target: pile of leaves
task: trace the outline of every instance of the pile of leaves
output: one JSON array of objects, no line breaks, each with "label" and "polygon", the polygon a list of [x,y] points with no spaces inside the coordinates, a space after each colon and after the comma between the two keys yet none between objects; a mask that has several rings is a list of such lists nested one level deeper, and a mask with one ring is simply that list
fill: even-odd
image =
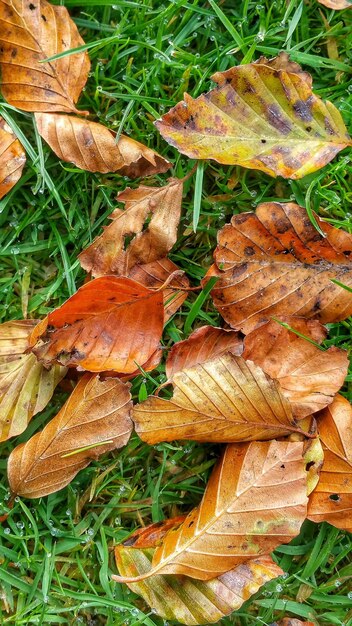
[{"label": "pile of leaves", "polygon": [[[164,356],[160,346],[164,325],[182,305],[191,287],[187,278],[167,256],[176,241],[182,206],[183,180],[171,177],[162,188],[145,185],[126,189],[116,197],[125,207],[115,209],[101,235],[78,257],[87,274],[86,283],[60,307],[41,320],[15,320],[0,325],[0,441],[23,433],[32,417],[48,404],[57,385],[66,377],[69,385],[77,382],[67,402],[43,430],[15,448],[8,459],[8,479],[13,496],[39,499],[64,487],[95,458],[126,445],[133,430],[150,445],[177,440],[224,444],[223,452],[211,476],[200,505],[188,514],[138,530],[116,549],[117,581],[128,583],[161,617],[192,625],[213,622],[237,609],[267,581],[283,574],[269,553],[298,535],[306,518],[352,532],[352,406],[339,392],[347,375],[348,361],[346,350],[321,347],[328,334],[324,324],[340,321],[352,314],[352,237],[294,203],[263,202],[254,210],[236,215],[218,232],[218,246],[202,285],[226,323],[223,329],[205,325],[172,347],[166,356],[166,380],[157,394],[134,406],[128,382],[141,372],[153,371]],[[294,179],[318,170],[352,142],[337,108],[313,94],[311,76],[282,52],[278,57],[236,67],[213,76],[216,88],[194,100],[189,95],[155,123],[163,138],[192,159],[212,159]],[[172,163],[130,137],[118,136],[76,107],[91,65],[82,40],[66,9],[41,1],[0,0],[2,94],[11,105],[34,114],[38,131],[60,159],[92,172],[117,172],[132,179],[168,171]],[[3,119],[0,124],[1,156],[1,196],[8,192],[22,174],[26,152]],[[280,626],[302,623],[288,618]]]}]

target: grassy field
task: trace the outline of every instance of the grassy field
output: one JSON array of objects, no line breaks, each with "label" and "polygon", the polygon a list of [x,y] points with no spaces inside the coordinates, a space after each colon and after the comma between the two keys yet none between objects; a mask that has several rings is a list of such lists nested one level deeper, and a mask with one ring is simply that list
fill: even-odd
[{"label": "grassy field", "polygon": [[[89,109],[101,122],[151,146],[174,163],[174,175],[185,176],[195,163],[179,155],[161,139],[152,121],[182,98],[184,90],[195,96],[210,88],[212,72],[286,50],[312,74],[316,93],[336,103],[352,131],[352,11],[333,12],[312,0],[228,0],[224,2],[213,0],[64,0],[86,42],[95,42],[89,51],[93,67],[80,104],[82,109]],[[216,446],[174,443],[148,447],[134,435],[126,448],[83,470],[70,486],[56,494],[35,501],[17,499],[5,523],[0,526],[0,624],[36,624],[158,626],[164,624],[126,587],[111,582],[110,575],[116,572],[112,547],[135,527],[186,511],[199,502],[210,470],[219,454]],[[21,138],[29,156],[23,178],[0,204],[0,273],[1,321],[42,316],[63,302],[82,284],[85,275],[76,259],[79,252],[97,235],[116,203],[114,199],[130,182],[119,175],[94,175],[58,161],[35,132],[32,116],[1,102],[1,112]],[[352,155],[347,149],[322,170],[294,183],[236,167],[223,167],[213,162],[204,165],[203,181],[198,169],[198,190],[195,195],[195,175],[186,182],[180,237],[171,255],[196,286],[210,264],[218,230],[236,212],[253,209],[263,200],[294,200],[352,233],[351,209]],[[298,539],[276,550],[277,560],[286,573],[245,604],[240,611],[222,621],[228,625],[268,625],[285,614],[311,619],[322,626],[352,626],[351,536],[325,524],[319,526],[307,521]],[[199,325],[222,323],[208,298],[202,305],[192,293],[179,313],[167,325],[162,342],[167,348]],[[34,418],[24,434],[1,447],[0,513],[6,510],[9,495],[6,477],[6,460],[10,450],[43,426],[60,409],[66,394],[58,390],[48,408]],[[165,380],[163,365],[146,377],[138,376],[133,382],[134,399],[143,398]],[[351,346],[352,320],[332,326],[327,345]],[[167,175],[149,179],[149,183],[163,184]],[[343,391],[351,395],[351,374]],[[199,223],[195,234],[192,229],[193,220]]]}]

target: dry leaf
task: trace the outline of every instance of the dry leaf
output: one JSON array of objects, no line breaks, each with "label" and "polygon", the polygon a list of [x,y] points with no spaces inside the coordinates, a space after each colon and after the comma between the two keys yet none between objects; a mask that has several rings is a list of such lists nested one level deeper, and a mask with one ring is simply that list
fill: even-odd
[{"label": "dry leaf", "polygon": [[328,8],[335,10],[340,10],[348,8],[352,8],[352,5],[351,0],[318,0],[318,2]]},{"label": "dry leaf", "polygon": [[168,380],[172,380],[175,374],[180,371],[216,358],[230,352],[239,357],[243,351],[243,343],[239,336],[235,331],[218,328],[210,326],[204,326],[193,332],[188,339],[176,343],[169,352],[166,363],[166,373]]},{"label": "dry leaf", "polygon": [[209,270],[206,279],[216,274],[219,278],[211,293],[216,307],[227,322],[234,328],[249,333],[257,326],[272,318],[295,315],[307,318],[315,318],[324,323],[339,321],[352,314],[352,294],[331,281],[335,279],[352,288],[352,235],[333,227],[316,217],[317,221],[325,236],[321,236],[311,223],[304,208],[292,203],[264,203],[259,205],[255,213],[251,212],[234,215],[231,221],[218,233],[218,246],[214,254],[216,265]]},{"label": "dry leaf", "polygon": [[116,144],[115,135],[106,127],[101,124],[73,116],[56,114],[36,113],[35,115],[38,131],[50,147],[61,160],[72,163],[82,169],[92,172],[106,173],[119,171],[120,174],[134,178],[164,172],[170,168],[171,164],[158,154],[146,146],[128,137],[122,135]]},{"label": "dry leaf", "polygon": [[312,92],[311,79],[298,65],[289,61],[284,52],[271,62],[262,57],[258,62],[234,67],[224,72],[218,72],[211,77],[218,86],[195,100],[185,93],[184,99],[155,123],[164,138],[182,153],[197,159],[214,159],[220,163],[238,165],[263,171],[270,175],[297,179],[315,171],[330,162],[339,151],[352,144],[341,115],[332,103],[323,101]]},{"label": "dry leaf", "polygon": [[21,144],[14,134],[12,130],[0,115],[0,199],[7,193],[8,193],[20,178],[22,174],[23,168],[26,161],[25,152]]},{"label": "dry leaf", "polygon": [[38,322],[34,320],[11,321],[0,325],[0,441],[19,435],[25,430],[29,422],[34,415],[45,408],[52,396],[55,388],[66,373],[66,368],[55,366],[48,370],[38,362],[33,354],[26,354],[29,344],[29,336]]},{"label": "dry leaf", "polygon": [[68,484],[80,470],[87,466],[93,460],[107,452],[124,446],[128,441],[132,431],[132,423],[130,417],[132,403],[128,385],[116,378],[112,378],[101,381],[98,375],[85,374],[61,410],[45,427],[42,431],[34,435],[29,441],[16,447],[10,455],[8,462],[8,479],[13,493],[28,498],[38,498],[60,490]]},{"label": "dry leaf", "polygon": [[326,521],[339,528],[352,532],[352,408],[349,402],[338,394],[333,403],[321,413],[318,423],[318,428],[324,451],[324,460],[318,484],[309,499],[308,518],[316,522]]},{"label": "dry leaf", "polygon": [[263,440],[285,435],[291,432],[301,432],[293,418],[290,405],[283,395],[277,382],[270,379],[258,365],[227,353],[214,359],[177,372],[173,376],[172,381],[174,392],[172,399],[168,400],[153,396],[134,407],[133,415],[136,431],[141,439],[150,444],[181,439],[209,442],[233,442]]},{"label": "dry leaf", "polygon": [[161,545],[156,548],[150,571],[139,576],[112,577],[120,582],[134,582],[158,574],[183,574],[201,580],[209,580],[224,573],[248,559],[266,554],[282,543],[287,543],[298,534],[306,515],[307,502],[306,489],[306,475],[302,458],[303,442],[271,441],[229,445],[212,474],[200,505],[192,511],[178,528],[167,533]]},{"label": "dry leaf", "polygon": [[0,0],[0,19],[2,23],[0,35],[0,61],[2,77],[1,88],[4,98],[15,107],[27,111],[43,111],[52,112],[57,111],[81,113],[75,105],[87,80],[90,64],[87,52],[82,52],[66,56],[54,61],[44,62],[48,57],[80,46],[84,43],[66,8],[62,6],[54,6],[43,0],[34,0],[28,3],[21,0]]},{"label": "dry leaf", "polygon": [[[133,266],[148,264],[164,258],[172,248],[177,239],[177,230],[180,218],[183,183],[177,179],[171,179],[165,187],[149,187],[142,185],[135,189],[127,188],[117,196],[117,201],[125,203],[125,210],[115,209],[110,216],[112,223],[105,227],[103,234],[96,238],[90,246],[78,256],[82,267],[94,276],[113,274],[129,276]],[[132,239],[126,246],[125,239],[133,235]]]},{"label": "dry leaf", "polygon": [[129,277],[149,288],[155,289],[159,288],[174,274],[169,287],[162,289],[164,304],[164,322],[166,323],[176,312],[182,305],[188,295],[187,290],[190,286],[188,278],[184,275],[177,275],[182,274],[177,266],[168,258],[164,258],[144,265],[135,265],[129,273]]},{"label": "dry leaf", "polygon": [[163,305],[163,296],[161,291],[152,291],[130,279],[106,276],[88,282],[60,307],[52,312],[34,329],[31,339],[32,350],[45,365],[54,361],[69,366],[78,366],[82,369],[95,372],[111,370],[128,374],[134,372],[138,366],[147,362],[157,350],[162,333],[164,316]]},{"label": "dry leaf", "polygon": [[[268,555],[250,560],[217,578],[207,581],[199,581],[186,576],[157,575],[137,583],[132,583],[128,585],[132,591],[140,595],[156,614],[165,619],[174,621],[191,626],[216,622],[225,616],[240,608],[245,601],[252,595],[257,592],[262,585],[284,573]],[[131,548],[120,545],[115,548],[116,564],[121,575],[129,577],[148,573],[154,553],[154,549],[141,549]]]},{"label": "dry leaf", "polygon": [[[275,321],[270,321],[252,332],[245,338],[244,343],[245,348],[243,357],[253,361],[263,369],[270,377],[279,381],[282,391],[291,404],[293,413],[296,418],[301,419],[324,408],[333,401],[334,397],[343,384],[348,370],[348,360],[347,351],[332,347],[327,350],[321,350],[315,345],[285,328]],[[290,327],[312,340],[320,343],[326,333],[324,328],[315,320],[307,320],[296,318],[284,318]]]}]

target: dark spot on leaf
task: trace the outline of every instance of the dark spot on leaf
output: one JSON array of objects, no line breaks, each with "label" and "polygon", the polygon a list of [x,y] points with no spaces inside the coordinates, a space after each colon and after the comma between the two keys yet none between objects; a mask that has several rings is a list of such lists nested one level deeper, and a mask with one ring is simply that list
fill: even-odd
[{"label": "dark spot on leaf", "polygon": [[17,56],[17,52],[18,53],[16,48],[13,48],[11,52],[11,57],[14,58]]},{"label": "dark spot on leaf", "polygon": [[318,298],[314,305],[313,310],[314,311],[319,311],[321,308],[321,303],[319,298]]},{"label": "dark spot on leaf", "polygon": [[266,140],[265,139],[261,139],[261,143],[265,144],[266,142]]},{"label": "dark spot on leaf", "polygon": [[285,464],[282,464],[280,467],[284,469],[285,468]]},{"label": "dark spot on leaf", "polygon": [[350,250],[345,250],[347,251],[343,251],[343,254],[347,256],[351,255],[352,251]]},{"label": "dark spot on leaf", "polygon": [[331,494],[329,497],[330,500],[338,502],[339,500],[340,502],[340,495],[338,494]]},{"label": "dark spot on leaf", "polygon": [[191,521],[188,525],[189,528],[194,525],[194,521]]},{"label": "dark spot on leaf", "polygon": [[324,119],[324,125],[326,130],[328,134],[333,135],[335,135],[335,132],[330,123],[329,119],[326,116]]},{"label": "dark spot on leaf", "polygon": [[315,463],[314,461],[313,461],[311,461],[307,463],[306,465],[306,469],[307,471],[316,464]]},{"label": "dark spot on leaf", "polygon": [[311,126],[307,126],[306,129],[307,132],[311,132],[312,128]]},{"label": "dark spot on leaf", "polygon": [[281,134],[285,135],[289,134],[292,129],[291,123],[282,116],[280,108],[276,104],[272,104],[267,107],[266,112],[266,116],[271,125],[278,130]]},{"label": "dark spot on leaf", "polygon": [[251,246],[247,246],[246,248],[245,246],[244,252],[246,256],[253,256],[255,253],[255,251],[253,247]]},{"label": "dark spot on leaf", "polygon": [[46,22],[47,20],[44,14],[42,14],[41,17],[43,20],[44,21]]},{"label": "dark spot on leaf", "polygon": [[298,100],[293,104],[293,108],[296,114],[301,120],[306,121],[311,121],[312,119],[311,106],[312,108],[312,102],[311,98],[306,99],[308,100]]},{"label": "dark spot on leaf", "polygon": [[35,10],[36,6],[34,4],[30,3],[29,5],[29,9],[32,11]]}]

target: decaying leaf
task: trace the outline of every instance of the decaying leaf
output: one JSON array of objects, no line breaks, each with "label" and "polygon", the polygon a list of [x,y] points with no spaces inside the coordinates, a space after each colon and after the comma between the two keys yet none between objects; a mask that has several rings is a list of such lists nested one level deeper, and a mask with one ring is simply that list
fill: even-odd
[{"label": "decaying leaf", "polygon": [[78,366],[82,369],[97,372],[110,370],[127,374],[134,372],[138,366],[146,363],[158,348],[162,332],[164,319],[163,298],[161,291],[152,291],[130,279],[110,276],[95,279],[85,284],[60,307],[52,312],[36,326],[31,337],[31,344],[37,357],[46,364],[56,361],[67,366]]},{"label": "decaying leaf", "polygon": [[0,115],[0,199],[14,186],[21,176],[26,159],[25,152],[21,144],[14,134],[12,130]]},{"label": "decaying leaf", "polygon": [[150,444],[181,439],[209,442],[234,442],[260,440],[265,440],[300,431],[293,417],[290,405],[283,395],[277,382],[269,378],[260,367],[230,353],[226,353],[216,358],[184,369],[173,374],[172,381],[174,391],[172,399],[168,400],[153,395],[139,405],[134,406],[133,415],[136,431],[142,440]]},{"label": "decaying leaf", "polygon": [[174,274],[169,286],[162,290],[164,302],[164,322],[166,323],[176,312],[180,308],[187,297],[187,289],[190,285],[188,279],[170,259],[165,258],[143,265],[135,265],[129,273],[129,277],[151,289],[155,289],[159,288]]},{"label": "decaying leaf", "polygon": [[[283,573],[269,556],[264,556],[256,559],[252,559],[217,578],[207,581],[196,580],[186,576],[158,575],[136,583],[129,583],[130,589],[141,596],[154,612],[165,619],[188,625],[198,625],[216,622],[225,616],[240,608],[245,601],[252,595],[257,592],[262,585]],[[117,566],[121,576],[128,577],[142,575],[150,571],[154,552],[153,548],[145,549],[130,548],[120,545],[115,548]]]},{"label": "decaying leaf", "polygon": [[205,280],[216,274],[219,278],[211,293],[216,307],[227,322],[234,328],[242,331],[246,334],[273,317],[280,318],[293,315],[309,318],[315,318],[324,323],[339,321],[352,314],[352,293],[333,283],[332,278],[352,288],[352,235],[333,227],[316,217],[317,221],[325,236],[321,236],[312,225],[304,208],[292,203],[274,203],[260,204],[255,213],[251,212],[234,215],[231,221],[218,233],[218,246],[214,254],[215,264],[209,271]]},{"label": "decaying leaf", "polygon": [[168,161],[146,146],[122,134],[117,143],[113,132],[101,124],[73,116],[56,114],[36,113],[35,115],[38,131],[50,147],[61,160],[73,163],[82,169],[92,172],[106,173],[119,171],[120,174],[134,178],[167,171],[171,165]]},{"label": "decaying leaf", "polygon": [[318,484],[309,499],[308,514],[309,519],[318,522],[326,521],[339,528],[352,532],[352,408],[349,402],[338,394],[333,403],[322,412],[318,421],[318,428],[324,451],[324,460]]},{"label": "decaying leaf", "polygon": [[130,417],[132,403],[128,385],[115,378],[100,380],[98,375],[85,374],[59,413],[47,424],[43,430],[32,437],[27,442],[16,447],[10,455],[8,462],[8,479],[13,493],[28,498],[38,498],[57,491],[67,485],[81,469],[104,453],[121,447],[127,443],[132,431],[132,423]]},{"label": "decaying leaf", "polygon": [[[149,187],[142,185],[135,189],[127,188],[117,196],[117,201],[125,203],[125,210],[115,209],[110,216],[112,223],[105,227],[104,232],[85,250],[78,257],[83,268],[94,276],[100,276],[110,274],[129,276],[132,269],[137,265],[148,264],[165,258],[177,239],[177,230],[180,218],[183,183],[177,179],[171,179],[165,187]],[[125,240],[133,235],[133,238],[126,247]]]},{"label": "decaying leaf", "polygon": [[351,0],[318,0],[318,2],[328,8],[335,10],[340,10],[348,8],[352,8],[352,4]]},{"label": "decaying leaf", "polygon": [[33,354],[26,354],[29,344],[29,336],[38,322],[34,320],[11,321],[0,325],[0,441],[19,435],[25,430],[31,418],[37,413],[45,408],[52,396],[54,389],[66,373],[66,368],[55,365],[50,370],[46,369],[37,360]]},{"label": "decaying leaf", "polygon": [[0,0],[0,7],[0,62],[2,77],[1,88],[4,98],[15,107],[27,111],[43,111],[52,112],[57,111],[81,113],[75,105],[87,80],[90,64],[87,52],[81,52],[52,61],[44,62],[48,57],[80,46],[84,44],[74,23],[71,19],[66,8],[62,6],[54,6],[43,0],[34,0],[30,2],[19,0]]},{"label": "decaying leaf", "polygon": [[156,574],[182,574],[201,580],[210,580],[251,558],[267,554],[280,544],[289,541],[298,534],[306,515],[307,502],[306,489],[306,475],[302,458],[303,446],[301,442],[272,441],[229,445],[212,474],[200,505],[189,514],[180,526],[166,534],[162,543],[157,547],[153,556],[151,569],[139,576],[112,577],[120,582],[136,582]]},{"label": "decaying leaf", "polygon": [[123,547],[140,548],[144,549],[147,548],[154,548],[161,543],[166,533],[172,528],[178,527],[185,519],[187,515],[183,515],[161,521],[136,530],[130,537],[123,541]]},{"label": "decaying leaf", "polygon": [[[301,419],[324,408],[333,401],[334,397],[343,384],[348,370],[348,360],[347,351],[332,347],[324,351],[309,341],[295,334],[275,321],[270,321],[247,335],[244,341],[245,350],[243,356],[246,359],[252,360],[258,365],[272,378],[278,380],[285,396],[291,403],[294,416]],[[322,337],[318,340],[319,344],[326,333],[324,328],[315,320],[307,320],[296,318],[286,318],[285,320],[292,328],[308,338],[317,341],[314,337]]]},{"label": "decaying leaf", "polygon": [[239,336],[235,331],[218,328],[210,326],[204,326],[193,332],[188,339],[176,343],[169,351],[166,363],[166,373],[168,380],[172,380],[174,375],[180,371],[219,357],[228,352],[240,357],[243,351],[243,343]]},{"label": "decaying leaf", "polygon": [[184,99],[155,123],[164,138],[181,152],[192,158],[201,159],[214,159],[220,163],[238,165],[263,171],[272,176],[298,179],[326,165],[343,148],[352,144],[341,115],[332,103],[323,101],[312,92],[311,77],[296,64],[289,61],[287,53],[283,52],[275,59],[270,61],[262,57],[258,62],[233,67],[227,71],[214,74],[211,79],[219,86],[195,99],[185,93]]}]

